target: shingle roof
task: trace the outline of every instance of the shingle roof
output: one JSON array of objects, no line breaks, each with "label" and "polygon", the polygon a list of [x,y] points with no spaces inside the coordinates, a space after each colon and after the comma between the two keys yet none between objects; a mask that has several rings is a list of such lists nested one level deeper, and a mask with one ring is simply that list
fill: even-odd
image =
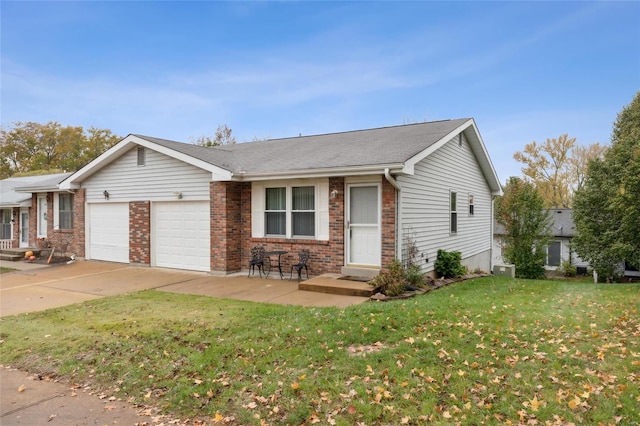
[{"label": "shingle roof", "polygon": [[[575,224],[573,220],[573,213],[572,209],[549,209],[548,211],[550,215],[552,228],[551,227],[551,232],[554,237],[572,237],[576,235],[575,228]],[[505,227],[496,221],[494,221],[494,234],[499,235],[505,235]]]},{"label": "shingle roof", "polygon": [[141,135],[136,136],[201,160],[235,173],[271,173],[313,169],[402,164],[440,140],[470,119],[458,119],[327,134],[242,143],[208,148]]},{"label": "shingle roof", "polygon": [[17,206],[24,202],[28,202],[31,198],[31,192],[17,192],[24,188],[45,189],[50,189],[57,188],[58,183],[70,176],[72,173],[56,173],[58,174],[38,175],[34,176],[14,177],[8,178],[0,181],[0,205],[8,207],[13,206]]}]

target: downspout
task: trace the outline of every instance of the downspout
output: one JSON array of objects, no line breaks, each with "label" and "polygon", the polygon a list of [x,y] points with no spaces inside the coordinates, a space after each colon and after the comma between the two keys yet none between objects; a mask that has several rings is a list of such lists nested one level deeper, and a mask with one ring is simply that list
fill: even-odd
[{"label": "downspout", "polygon": [[490,232],[490,271],[487,271],[491,274],[493,274],[494,260],[493,256],[494,254],[494,233],[495,201],[498,196],[492,196],[491,205],[491,209]]},{"label": "downspout", "polygon": [[402,261],[401,256],[401,239],[399,233],[401,226],[400,222],[401,218],[400,213],[400,196],[401,188],[398,182],[391,176],[389,168],[385,168],[384,175],[387,181],[396,189],[395,198],[395,233],[396,257]]}]

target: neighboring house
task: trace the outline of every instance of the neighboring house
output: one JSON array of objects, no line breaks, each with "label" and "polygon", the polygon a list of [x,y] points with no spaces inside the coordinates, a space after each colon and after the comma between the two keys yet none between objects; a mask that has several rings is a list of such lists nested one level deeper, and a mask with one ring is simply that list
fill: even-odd
[{"label": "neighboring house", "polygon": [[[54,242],[59,238],[61,230],[60,218],[62,218],[64,227],[66,218],[64,210],[66,205],[69,209],[74,195],[68,192],[60,193],[58,186],[60,182],[71,175],[71,172],[54,174],[8,178],[0,181],[0,249],[27,247],[36,247],[38,238],[51,238]],[[73,223],[70,223],[68,232],[73,235]]]},{"label": "neighboring house", "polygon": [[[547,255],[545,263],[545,269],[552,271],[561,269],[563,262],[568,261],[573,265],[579,268],[579,272],[586,273],[586,269],[588,264],[578,257],[576,253],[572,251],[571,241],[575,234],[575,226],[571,209],[550,209],[552,240],[547,247]],[[494,262],[497,264],[505,263],[502,255],[503,245],[503,238],[505,234],[505,227],[495,221],[494,226]]]},{"label": "neighboring house", "polygon": [[425,272],[432,271],[438,249],[461,251],[464,264],[470,269],[491,270],[493,198],[502,194],[497,175],[473,119],[459,119],[374,129],[235,144],[209,148],[132,134],[60,183],[57,194],[73,194],[73,253],[82,258],[219,273],[232,273],[247,267],[252,245],[288,251],[283,263],[288,266],[303,248],[311,252],[310,272],[314,273],[366,274],[388,265],[395,258],[402,259],[407,237],[414,241],[418,249],[418,263]]}]

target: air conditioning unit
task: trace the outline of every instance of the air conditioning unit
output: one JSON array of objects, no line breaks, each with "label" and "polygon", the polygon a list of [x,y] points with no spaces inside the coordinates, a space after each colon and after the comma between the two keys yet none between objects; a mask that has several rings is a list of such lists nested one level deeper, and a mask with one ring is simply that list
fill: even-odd
[{"label": "air conditioning unit", "polygon": [[511,264],[496,264],[498,265],[494,265],[493,272],[494,276],[504,276],[512,278],[515,278],[515,265]]}]

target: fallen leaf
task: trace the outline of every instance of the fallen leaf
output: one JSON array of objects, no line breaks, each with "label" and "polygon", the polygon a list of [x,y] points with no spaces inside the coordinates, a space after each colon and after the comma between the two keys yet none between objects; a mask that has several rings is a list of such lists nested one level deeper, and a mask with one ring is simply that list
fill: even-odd
[{"label": "fallen leaf", "polygon": [[22,385],[18,388],[18,392],[22,393],[23,392],[26,390],[26,386],[24,384]]}]

